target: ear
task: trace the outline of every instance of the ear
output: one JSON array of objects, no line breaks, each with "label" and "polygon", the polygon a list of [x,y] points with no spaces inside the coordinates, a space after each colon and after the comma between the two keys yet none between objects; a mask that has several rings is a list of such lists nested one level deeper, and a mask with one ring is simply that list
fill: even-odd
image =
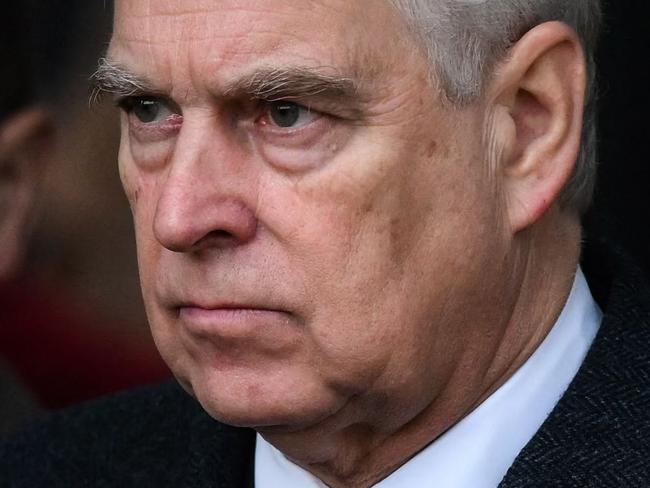
[{"label": "ear", "polygon": [[567,26],[558,22],[548,22],[535,27],[513,46],[508,57],[497,71],[489,86],[489,110],[493,113],[491,134],[498,139],[493,147],[500,147],[496,169],[499,173],[500,185],[505,197],[510,225],[515,233],[532,226],[554,205],[573,172],[580,148],[586,80],[586,63],[581,45],[575,33]]},{"label": "ear", "polygon": [[0,127],[0,250],[0,279],[6,278],[17,263],[21,253],[26,223],[37,182],[51,151],[53,130],[50,119],[43,110],[34,108],[23,110],[9,117]]}]

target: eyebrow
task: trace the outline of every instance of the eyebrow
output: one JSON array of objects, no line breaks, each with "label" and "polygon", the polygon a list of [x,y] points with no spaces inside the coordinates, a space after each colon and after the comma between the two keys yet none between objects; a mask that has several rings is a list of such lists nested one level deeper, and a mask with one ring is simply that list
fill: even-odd
[{"label": "eyebrow", "polygon": [[258,99],[272,102],[290,99],[311,98],[315,97],[351,101],[360,98],[360,89],[357,83],[351,78],[325,73],[334,69],[323,67],[319,68],[303,67],[286,67],[274,68],[264,67],[227,85],[223,94],[231,98],[247,96],[253,99]]},{"label": "eyebrow", "polygon": [[[288,67],[262,67],[247,75],[227,83],[221,91],[221,96],[229,98],[247,98],[269,101],[278,101],[292,99],[319,98],[335,100],[343,102],[361,101],[361,91],[358,83],[351,78],[333,74],[334,69],[327,67],[316,68],[297,66]],[[101,58],[97,69],[91,78],[92,86],[91,102],[98,100],[105,93],[117,96],[130,96],[147,94],[162,95],[162,91],[156,88],[146,78],[136,75],[120,65],[106,58]]]},{"label": "eyebrow", "polygon": [[91,104],[98,101],[105,94],[124,97],[142,94],[154,94],[161,93],[148,80],[135,74],[118,64],[112,62],[106,58],[100,58],[98,62],[98,68],[91,76],[91,93],[90,100]]}]

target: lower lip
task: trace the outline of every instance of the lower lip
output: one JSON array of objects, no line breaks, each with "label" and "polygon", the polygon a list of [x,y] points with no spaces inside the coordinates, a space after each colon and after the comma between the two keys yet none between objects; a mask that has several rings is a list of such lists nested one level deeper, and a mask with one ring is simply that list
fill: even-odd
[{"label": "lower lip", "polygon": [[286,324],[288,317],[288,313],[274,310],[235,308],[206,309],[195,307],[180,307],[179,312],[179,320],[192,332],[199,334],[215,335],[234,338],[240,336],[245,336],[251,333],[277,325]]}]

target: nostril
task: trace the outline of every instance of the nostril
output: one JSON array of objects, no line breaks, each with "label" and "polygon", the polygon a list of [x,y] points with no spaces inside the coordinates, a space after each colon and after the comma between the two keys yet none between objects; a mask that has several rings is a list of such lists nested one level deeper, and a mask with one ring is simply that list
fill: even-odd
[{"label": "nostril", "polygon": [[223,230],[214,230],[205,235],[193,245],[194,250],[209,247],[213,247],[222,248],[238,244],[239,239],[236,234]]},{"label": "nostril", "polygon": [[230,232],[223,230],[216,230],[211,232],[205,237],[209,237],[211,236],[214,238],[230,238],[235,237]]}]

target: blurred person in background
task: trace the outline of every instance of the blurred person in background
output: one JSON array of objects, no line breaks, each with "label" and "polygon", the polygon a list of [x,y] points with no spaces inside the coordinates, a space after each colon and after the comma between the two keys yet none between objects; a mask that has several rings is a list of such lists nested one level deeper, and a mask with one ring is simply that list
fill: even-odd
[{"label": "blurred person in background", "polygon": [[[15,139],[21,126],[22,140],[32,163],[15,172],[17,158],[3,159],[3,204],[18,187],[32,190],[25,182],[35,180],[37,167],[41,174],[29,236],[24,236],[17,249],[24,257],[21,267],[18,259],[10,258],[8,243],[3,245],[5,261],[13,263],[14,273],[5,273],[0,289],[0,356],[6,368],[44,409],[58,408],[125,388],[166,378],[169,374],[152,344],[141,307],[134,261],[130,213],[113,167],[117,145],[118,127],[106,113],[111,104],[99,105],[93,112],[88,109],[88,79],[94,68],[97,54],[103,49],[110,9],[97,2],[53,1],[39,4],[26,2],[4,6],[0,20],[2,35],[0,47],[4,59],[2,83],[4,135]],[[38,128],[34,118],[15,117],[17,110],[27,106],[37,96],[47,110],[56,129],[56,140],[46,148],[48,165],[39,162],[43,151],[27,136]],[[4,408],[27,413],[15,394],[3,394],[0,400]],[[14,216],[24,215],[25,199],[21,198],[12,207]],[[15,230],[20,227],[14,217],[4,228]]]},{"label": "blurred person in background", "polygon": [[[23,256],[26,244],[26,233],[36,186],[45,165],[50,147],[52,127],[48,115],[36,102],[32,79],[29,50],[22,37],[23,25],[17,11],[3,8],[2,25],[0,29],[0,64],[3,68],[3,74],[0,78],[0,286],[9,279]],[[0,354],[0,432],[16,427],[39,410],[32,394],[24,385],[4,358]],[[0,327],[7,325],[0,322]]]}]

